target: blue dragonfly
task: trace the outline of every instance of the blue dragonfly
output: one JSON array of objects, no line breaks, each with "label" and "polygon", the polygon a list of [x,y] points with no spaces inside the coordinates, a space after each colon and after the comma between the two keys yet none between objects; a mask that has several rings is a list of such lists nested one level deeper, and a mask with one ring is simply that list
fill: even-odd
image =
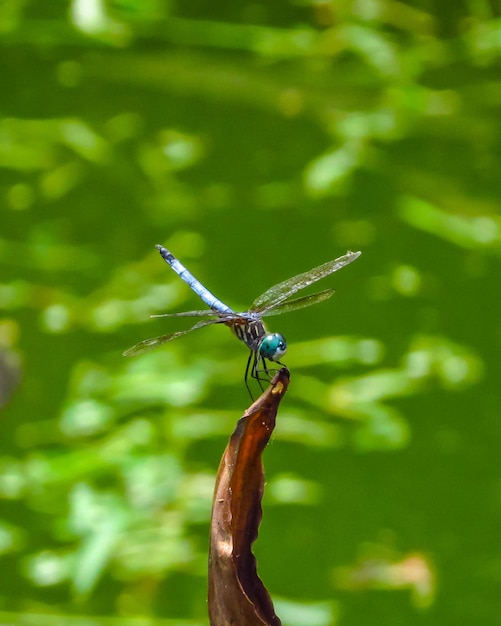
[{"label": "blue dragonfly", "polygon": [[143,340],[123,352],[123,356],[133,356],[141,354],[197,329],[214,324],[225,324],[250,350],[244,377],[245,383],[252,398],[248,381],[249,371],[252,378],[256,379],[261,387],[262,373],[269,379],[269,372],[266,360],[283,365],[279,359],[285,355],[287,348],[286,339],[280,333],[269,333],[262,321],[262,317],[276,315],[314,305],[331,297],[335,292],[331,288],[311,295],[289,300],[295,293],[344,267],[359,257],[361,253],[348,251],[345,255],[274,285],[253,301],[250,310],[243,312],[236,312],[217,298],[199,281],[188,270],[171,252],[161,245],[155,246],[164,260],[182,280],[186,282],[208,307],[207,309],[157,315],[151,317],[201,317],[206,318],[187,329]]}]

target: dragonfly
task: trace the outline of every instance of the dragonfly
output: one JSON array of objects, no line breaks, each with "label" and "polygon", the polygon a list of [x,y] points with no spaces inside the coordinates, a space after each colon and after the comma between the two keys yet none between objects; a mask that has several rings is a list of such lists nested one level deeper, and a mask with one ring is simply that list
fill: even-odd
[{"label": "dragonfly", "polygon": [[[249,310],[242,312],[236,312],[211,293],[171,252],[161,245],[155,245],[161,256],[172,269],[200,298],[208,308],[200,310],[155,315],[151,317],[181,317],[206,318],[199,321],[190,328],[143,340],[123,352],[124,357],[134,356],[144,353],[193,331],[214,324],[223,324],[229,327],[239,340],[245,344],[250,351],[244,375],[245,384],[252,398],[248,380],[249,374],[262,386],[261,381],[270,379],[270,371],[267,366],[267,361],[283,365],[279,360],[286,354],[287,346],[285,338],[279,333],[269,333],[262,320],[263,317],[278,315],[310,306],[328,299],[334,294],[334,288],[290,300],[297,292],[350,264],[361,255],[361,251],[355,252],[349,251],[342,256],[274,285],[254,300]],[[263,373],[267,378],[262,378]]]}]

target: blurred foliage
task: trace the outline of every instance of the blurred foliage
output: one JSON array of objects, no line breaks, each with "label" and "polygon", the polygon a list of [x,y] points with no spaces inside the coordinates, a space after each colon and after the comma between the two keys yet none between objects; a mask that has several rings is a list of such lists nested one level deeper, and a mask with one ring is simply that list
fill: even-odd
[{"label": "blurred foliage", "polygon": [[280,329],[288,337],[292,381],[272,445],[265,455],[268,480],[264,522],[257,548],[260,572],[286,625],[313,626],[342,623],[496,624],[501,562],[496,536],[501,514],[498,461],[500,311],[495,294],[500,254],[501,7],[493,0],[440,3],[381,0],[179,3],[162,0],[78,0],[57,2],[10,0],[0,4],[0,190],[2,211],[0,248],[0,406],[3,412],[0,469],[1,624],[206,624],[207,531],[214,477],[227,436],[248,400],[242,381],[246,352],[221,328],[205,330],[136,359],[122,359],[121,350],[148,336],[170,332],[170,320],[148,320],[150,314],[199,307],[189,289],[159,259],[153,244],[164,243],[219,297],[243,308],[270,285],[352,249],[362,249],[362,258],[331,280],[338,292],[334,301],[280,318]]}]

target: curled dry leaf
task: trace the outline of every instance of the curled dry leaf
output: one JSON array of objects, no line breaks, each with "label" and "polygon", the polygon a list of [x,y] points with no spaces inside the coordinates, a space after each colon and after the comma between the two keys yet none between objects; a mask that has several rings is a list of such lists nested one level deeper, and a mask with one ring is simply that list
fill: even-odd
[{"label": "curled dry leaf", "polygon": [[257,574],[256,561],[250,547],[257,537],[262,514],[261,503],[264,487],[264,476],[261,455],[274,429],[277,409],[289,383],[289,371],[283,367],[273,379],[269,388],[249,408],[238,422],[222,458],[217,475],[212,512],[209,565],[209,616],[211,626],[280,626],[280,619],[276,616],[270,596]]}]

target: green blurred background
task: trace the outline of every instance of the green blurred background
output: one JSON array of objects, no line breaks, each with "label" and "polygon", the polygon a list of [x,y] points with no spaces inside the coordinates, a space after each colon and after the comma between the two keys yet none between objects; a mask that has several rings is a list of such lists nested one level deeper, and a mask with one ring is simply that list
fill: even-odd
[{"label": "green blurred background", "polygon": [[354,249],[364,252],[356,262],[320,284],[338,291],[330,302],[272,320],[271,328],[287,336],[292,379],[265,462],[267,478],[263,523],[256,547],[260,574],[288,626],[501,624],[499,601],[501,585],[501,473],[499,462],[500,309],[498,305],[501,177],[501,9],[499,2],[479,0],[438,3],[383,0],[192,2],[157,0],[8,1],[0,4],[0,209],[0,400],[2,407],[0,473],[0,620],[2,624],[206,625],[206,568],[209,518],[214,475],[230,432],[249,401],[242,380],[247,352],[223,327],[209,327],[141,357],[125,360],[121,351],[142,339],[186,327],[190,320],[149,319],[150,314],[199,308],[199,301],[162,261],[153,244],[166,244],[220,299],[243,310],[270,285]]}]

